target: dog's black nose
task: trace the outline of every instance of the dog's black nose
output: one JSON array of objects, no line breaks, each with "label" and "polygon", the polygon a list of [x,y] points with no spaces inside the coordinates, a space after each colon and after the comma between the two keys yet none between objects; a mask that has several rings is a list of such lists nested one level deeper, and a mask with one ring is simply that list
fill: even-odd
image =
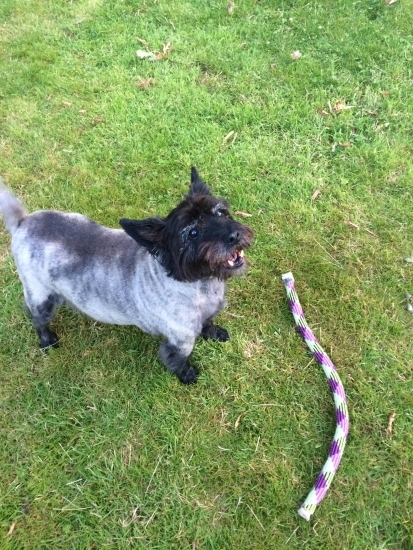
[{"label": "dog's black nose", "polygon": [[239,242],[239,238],[240,236],[238,231],[236,230],[229,235],[228,240],[229,244],[234,245],[238,243]]}]

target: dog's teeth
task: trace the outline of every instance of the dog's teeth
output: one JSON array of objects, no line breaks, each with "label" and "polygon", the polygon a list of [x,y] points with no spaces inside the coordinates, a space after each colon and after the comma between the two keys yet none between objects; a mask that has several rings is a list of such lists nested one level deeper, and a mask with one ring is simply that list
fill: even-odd
[{"label": "dog's teeth", "polygon": [[242,250],[239,251],[239,255],[242,259],[244,256],[244,251]]},{"label": "dog's teeth", "polygon": [[234,262],[230,260],[228,260],[228,265],[229,263],[230,267],[233,267],[234,266]]}]

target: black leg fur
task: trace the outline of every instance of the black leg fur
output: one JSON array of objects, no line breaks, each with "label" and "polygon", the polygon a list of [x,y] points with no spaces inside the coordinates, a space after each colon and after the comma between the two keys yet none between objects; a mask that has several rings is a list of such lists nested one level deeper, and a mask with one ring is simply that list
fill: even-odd
[{"label": "black leg fur", "polygon": [[49,329],[50,328],[46,326],[41,328],[36,328],[40,341],[39,346],[42,351],[48,352],[50,347],[57,348],[59,347],[58,338],[57,334],[53,331]]},{"label": "black leg fur", "polygon": [[39,348],[47,352],[50,347],[56,348],[59,346],[58,341],[58,337],[54,331],[50,330],[48,325],[53,317],[55,307],[61,302],[57,296],[49,295],[43,303],[35,305],[28,300],[26,300],[26,304],[34,326],[39,337]]},{"label": "black leg fur", "polygon": [[168,370],[176,375],[182,383],[187,384],[196,383],[198,372],[189,362],[189,357],[183,356],[179,349],[168,342],[164,342],[160,347],[159,353],[162,360]]},{"label": "black leg fur", "polygon": [[216,325],[214,325],[212,321],[208,321],[202,328],[201,336],[205,339],[210,339],[219,341],[224,342],[229,340],[229,336],[228,331]]}]

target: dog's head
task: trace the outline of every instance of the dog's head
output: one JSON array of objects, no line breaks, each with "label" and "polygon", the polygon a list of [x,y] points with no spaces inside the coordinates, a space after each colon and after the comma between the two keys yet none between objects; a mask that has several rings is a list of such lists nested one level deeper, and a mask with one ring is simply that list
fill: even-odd
[{"label": "dog's head", "polygon": [[245,269],[244,249],[249,247],[254,236],[250,228],[234,220],[230,215],[228,202],[212,195],[209,188],[201,179],[196,169],[192,168],[190,189],[183,201],[165,218],[151,218],[143,220],[120,219],[120,224],[128,235],[155,256],[170,276],[180,281],[191,282],[213,276],[224,280],[232,276],[241,274]]}]

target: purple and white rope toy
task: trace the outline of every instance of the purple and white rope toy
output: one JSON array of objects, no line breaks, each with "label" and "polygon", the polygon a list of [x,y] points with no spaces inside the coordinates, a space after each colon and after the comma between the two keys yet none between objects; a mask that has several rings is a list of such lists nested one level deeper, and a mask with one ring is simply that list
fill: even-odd
[{"label": "purple and white rope toy", "polygon": [[294,278],[291,272],[282,275],[282,280],[285,286],[290,307],[298,330],[312,353],[322,368],[327,378],[334,397],[336,420],[336,429],[330,449],[328,458],[323,467],[312,489],[298,511],[300,516],[309,521],[317,506],[325,496],[331,484],[333,478],[339,466],[344,450],[349,429],[349,417],[344,388],[335,367],[327,354],[320,345],[307,323],[294,286]]}]

